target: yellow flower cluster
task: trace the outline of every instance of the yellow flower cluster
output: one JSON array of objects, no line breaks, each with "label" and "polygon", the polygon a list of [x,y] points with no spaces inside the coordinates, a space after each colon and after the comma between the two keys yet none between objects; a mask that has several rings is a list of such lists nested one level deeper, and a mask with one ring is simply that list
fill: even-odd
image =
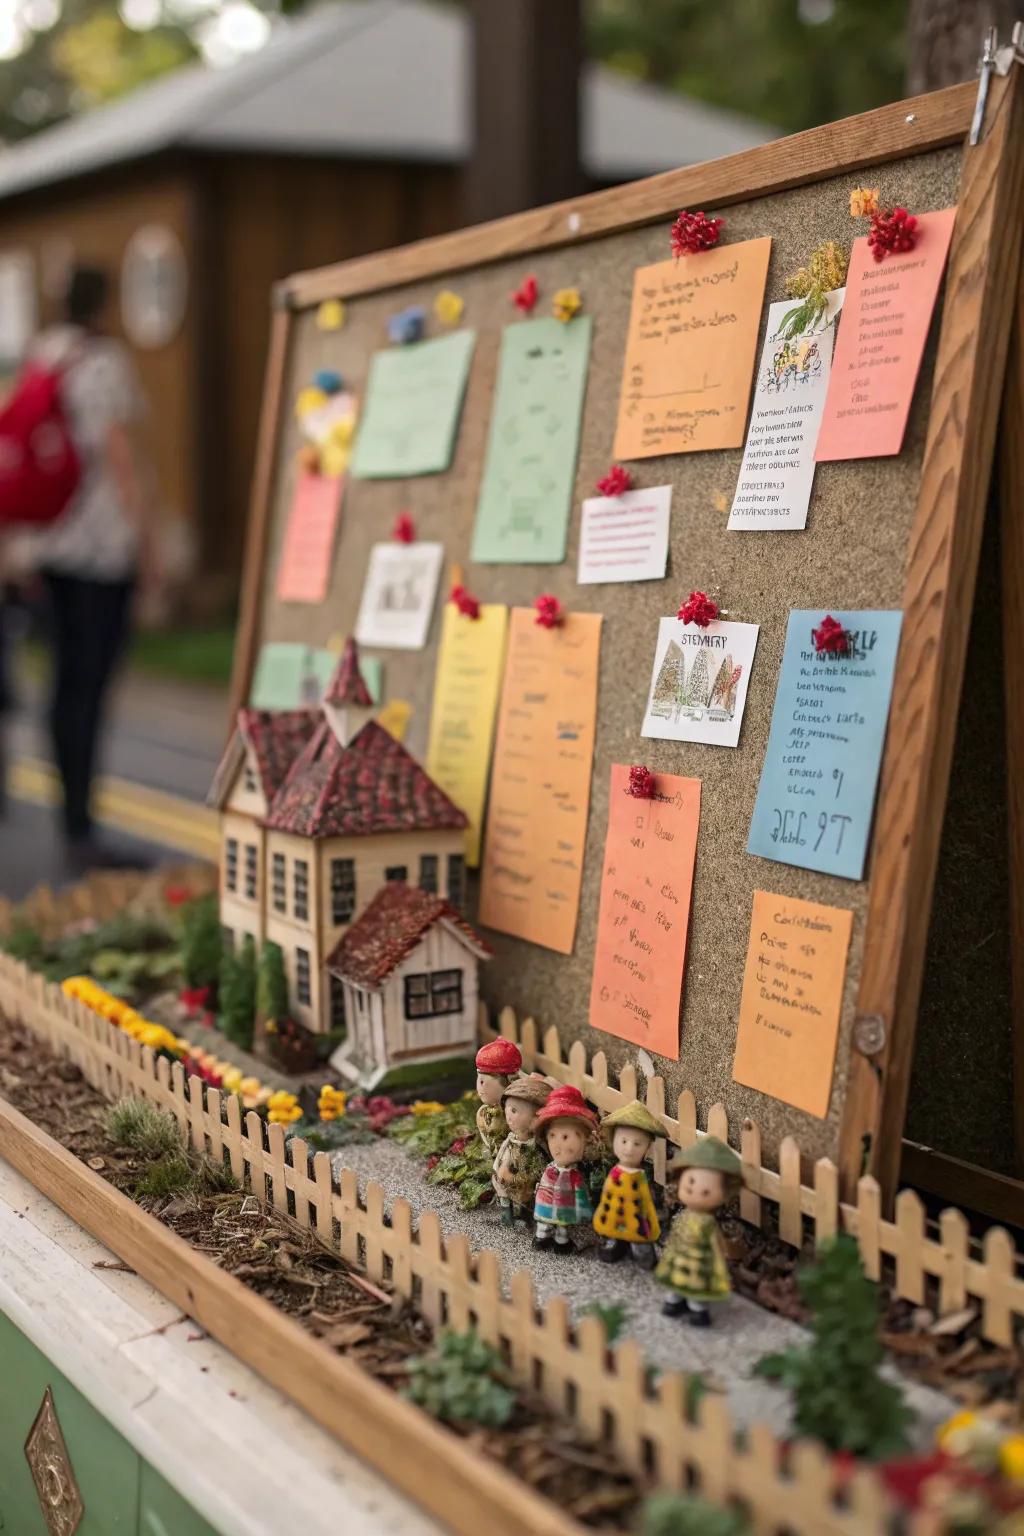
[{"label": "yellow flower cluster", "polygon": [[827,241],[813,251],[806,267],[799,268],[786,279],[786,292],[789,297],[803,297],[816,292],[825,293],[843,286],[846,280],[848,261],[842,249],[835,241]]},{"label": "yellow flower cluster", "polygon": [[348,1096],[346,1091],[325,1083],[321,1088],[318,1101],[318,1110],[321,1121],[329,1122],[344,1116]]},{"label": "yellow flower cluster", "polygon": [[1014,1483],[1024,1483],[1024,1432],[1008,1432],[1008,1428],[987,1415],[969,1410],[962,1410],[953,1415],[937,1431],[936,1442],[939,1449],[954,1458],[967,1460],[980,1471],[997,1471]]},{"label": "yellow flower cluster", "polygon": [[284,1125],[291,1124],[300,1119],[302,1115],[297,1096],[284,1090],[279,1090],[270,1094],[267,1101],[268,1120],[272,1123]]},{"label": "yellow flower cluster", "polygon": [[850,217],[867,217],[877,212],[879,208],[879,188],[857,187],[850,192]]},{"label": "yellow flower cluster", "polygon": [[440,291],[435,299],[433,307],[438,320],[445,324],[452,325],[458,324],[464,311],[464,301],[458,294],[450,290],[445,289]]},{"label": "yellow flower cluster", "polygon": [[556,319],[564,323],[571,321],[581,308],[582,300],[579,288],[565,288],[557,291],[553,297],[553,314]]},{"label": "yellow flower cluster", "polygon": [[325,332],[331,332],[339,330],[343,326],[345,319],[345,305],[340,299],[329,299],[323,301],[318,308],[316,316],[316,324],[318,329]]},{"label": "yellow flower cluster", "polygon": [[448,1106],[438,1101],[423,1101],[417,1100],[410,1107],[412,1115],[422,1116],[433,1115],[444,1111]]}]

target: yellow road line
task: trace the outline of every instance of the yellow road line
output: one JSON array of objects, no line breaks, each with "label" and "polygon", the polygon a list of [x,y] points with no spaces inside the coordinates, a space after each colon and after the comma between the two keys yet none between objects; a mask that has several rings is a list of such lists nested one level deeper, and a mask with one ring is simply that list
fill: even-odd
[{"label": "yellow road line", "polygon": [[[217,815],[207,807],[180,797],[113,776],[103,776],[97,783],[94,793],[94,808],[97,821],[141,838],[208,859],[216,859],[220,845]],[[14,798],[42,805],[54,805],[60,801],[59,783],[55,770],[48,764],[38,759],[22,758],[10,763],[7,779],[8,793]]]}]

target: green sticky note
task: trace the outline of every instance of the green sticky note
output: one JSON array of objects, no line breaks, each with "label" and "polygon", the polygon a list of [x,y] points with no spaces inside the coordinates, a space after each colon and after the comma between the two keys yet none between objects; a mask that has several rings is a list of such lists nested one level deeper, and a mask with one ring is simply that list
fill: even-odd
[{"label": "green sticky note", "polygon": [[592,326],[590,317],[583,316],[566,323],[547,318],[509,325],[503,333],[494,406],[471,552],[472,561],[490,563],[559,563],[565,559],[569,514],[572,503]]},{"label": "green sticky note", "polygon": [[371,361],[368,383],[352,461],[352,475],[361,478],[403,477],[445,471],[450,463],[475,341],[475,331],[463,330],[446,336],[376,352]]},{"label": "green sticky note", "polygon": [[[250,707],[265,709],[290,709],[317,705],[338,663],[338,657],[335,653],[298,642],[268,642],[261,647],[250,696]],[[379,658],[360,656],[360,669],[375,704],[380,702],[382,686],[382,664]]]}]

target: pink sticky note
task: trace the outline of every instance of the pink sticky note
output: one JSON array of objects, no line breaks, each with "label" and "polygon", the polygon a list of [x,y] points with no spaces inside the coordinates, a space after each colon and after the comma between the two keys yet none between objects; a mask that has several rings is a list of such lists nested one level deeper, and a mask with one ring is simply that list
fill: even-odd
[{"label": "pink sticky note", "polygon": [[326,596],[343,481],[337,477],[304,472],[299,477],[289,512],[278,573],[277,596],[280,601],[320,603]]},{"label": "pink sticky note", "polygon": [[876,262],[865,237],[854,240],[830,380],[814,457],[821,462],[895,455],[900,451],[919,368],[951,238],[956,211],[952,208],[919,216],[915,249]]}]

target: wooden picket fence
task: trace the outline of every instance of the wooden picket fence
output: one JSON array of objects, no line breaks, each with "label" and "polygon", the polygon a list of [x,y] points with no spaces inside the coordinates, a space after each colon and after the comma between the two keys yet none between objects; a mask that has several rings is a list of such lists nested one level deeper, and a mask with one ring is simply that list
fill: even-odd
[{"label": "wooden picket fence", "polygon": [[[148,1099],[174,1115],[191,1146],[229,1164],[237,1180],[377,1281],[388,1282],[438,1328],[470,1328],[502,1350],[517,1381],[539,1393],[552,1409],[572,1419],[654,1488],[697,1489],[717,1504],[738,1503],[748,1510],[756,1536],[882,1536],[895,1530],[925,1536],[925,1522],[898,1525],[881,1479],[869,1468],[860,1469],[838,1492],[832,1460],[820,1446],[803,1442],[782,1445],[766,1424],[737,1432],[723,1397],[706,1395],[696,1413],[687,1412],[687,1378],[679,1372],[653,1377],[635,1340],[608,1347],[602,1322],[594,1316],[572,1322],[565,1299],[554,1298],[539,1308],[528,1271],[505,1277],[496,1253],[473,1253],[465,1236],[443,1237],[435,1212],[423,1211],[415,1222],[409,1202],[397,1198],[386,1211],[384,1191],[371,1181],[362,1195],[352,1170],[332,1176],[331,1158],[250,1112],[244,1115],[236,1095],[222,1095],[130,1037],[11,958],[0,954],[0,1012],[19,1018],[111,1100],[127,1094]],[[1007,1343],[1024,1309],[1024,1293],[1014,1252],[1004,1234],[989,1235],[979,1258],[971,1252],[965,1219],[954,1211],[943,1216],[938,1239],[929,1236],[916,1197],[902,1197],[895,1223],[880,1220],[877,1185],[863,1179],[855,1209],[837,1201],[834,1171],[818,1176],[812,1189],[800,1185],[798,1148],[786,1151],[779,1174],[759,1166],[751,1127],[743,1127],[746,1214],[753,1218],[775,1206],[791,1240],[802,1241],[807,1220],[817,1241],[841,1227],[854,1232],[874,1274],[891,1258],[897,1291],[912,1300],[924,1299],[926,1277],[935,1277],[944,1309],[979,1299],[986,1338]],[[589,1063],[575,1045],[565,1061],[552,1031],[541,1046],[530,1020],[520,1026],[508,1009],[498,1019],[502,1033],[519,1039],[527,1065],[577,1085],[605,1111],[637,1095],[631,1068],[611,1084],[602,1056]],[[672,1141],[685,1142],[699,1134],[691,1097],[683,1095],[675,1119],[666,1115],[658,1079],[648,1083],[648,1103],[663,1115]],[[709,1115],[708,1129],[727,1136],[725,1117],[719,1109]]]}]

